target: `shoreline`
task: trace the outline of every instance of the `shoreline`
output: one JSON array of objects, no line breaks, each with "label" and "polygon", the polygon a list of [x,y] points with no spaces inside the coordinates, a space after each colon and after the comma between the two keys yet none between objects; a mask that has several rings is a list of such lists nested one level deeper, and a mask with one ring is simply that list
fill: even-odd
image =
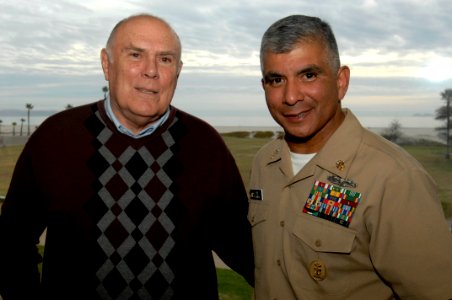
[{"label": "shoreline", "polygon": [[[441,143],[445,143],[445,141],[440,139],[437,134],[437,131],[432,127],[403,127],[399,130],[402,132],[402,137],[420,140],[427,140]],[[13,136],[12,125],[2,125],[0,135],[0,146],[17,145],[25,144],[28,138],[28,134],[27,130],[23,130],[22,135],[20,135],[20,131],[16,131]],[[248,132],[252,133],[260,131],[270,131],[276,133],[284,131],[278,126],[212,126],[221,134],[235,132]],[[370,131],[380,134],[389,127],[367,127]],[[36,128],[35,124],[31,128],[31,135]]]}]

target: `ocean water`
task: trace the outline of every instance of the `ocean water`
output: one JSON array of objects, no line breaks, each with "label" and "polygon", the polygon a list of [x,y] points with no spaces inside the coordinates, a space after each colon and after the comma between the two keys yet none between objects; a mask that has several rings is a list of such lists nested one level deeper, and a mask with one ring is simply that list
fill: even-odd
[{"label": "ocean water", "polygon": [[[433,115],[396,115],[380,114],[372,115],[355,113],[362,124],[362,125],[376,131],[380,131],[390,126],[392,122],[396,121],[400,123],[403,131],[412,132],[422,132],[423,135],[436,135],[434,128],[442,126],[445,123],[434,119]],[[252,116],[248,117],[238,116],[228,116],[202,117],[201,118],[208,122],[220,132],[243,131],[282,131],[281,127],[272,120],[270,116]],[[12,123],[16,121],[16,134],[19,132],[21,124],[21,118],[25,119],[23,126],[23,131],[27,131],[28,122],[25,117],[0,115],[1,124],[0,125],[0,133],[4,135],[12,134]],[[48,116],[46,115],[33,115],[33,111],[30,118],[31,130],[40,125]]]}]

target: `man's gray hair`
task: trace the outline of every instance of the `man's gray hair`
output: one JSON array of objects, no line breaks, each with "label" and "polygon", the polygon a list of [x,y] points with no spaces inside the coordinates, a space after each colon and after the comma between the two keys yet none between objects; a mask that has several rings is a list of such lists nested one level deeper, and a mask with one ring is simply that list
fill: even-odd
[{"label": "man's gray hair", "polygon": [[261,68],[263,68],[264,55],[268,52],[280,54],[283,53],[287,53],[293,50],[299,42],[322,41],[327,48],[329,55],[329,63],[333,70],[338,71],[341,65],[338,48],[334,34],[329,24],[317,17],[306,16],[302,15],[292,15],[277,21],[270,26],[264,34],[261,43],[260,54]]}]

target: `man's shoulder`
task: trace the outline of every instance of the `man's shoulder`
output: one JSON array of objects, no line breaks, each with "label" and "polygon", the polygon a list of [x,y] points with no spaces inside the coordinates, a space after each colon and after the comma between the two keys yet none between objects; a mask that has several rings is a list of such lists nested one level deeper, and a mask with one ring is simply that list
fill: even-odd
[{"label": "man's shoulder", "polygon": [[176,110],[175,117],[180,124],[190,131],[194,133],[200,133],[218,135],[219,137],[219,134],[215,128],[210,124],[206,121],[198,117],[177,108],[173,108]]},{"label": "man's shoulder", "polygon": [[264,161],[275,159],[280,157],[282,149],[282,146],[284,142],[282,138],[279,138],[272,140],[267,143],[260,148],[256,153],[255,158],[255,160]]},{"label": "man's shoulder", "polygon": [[84,126],[84,122],[98,110],[97,105],[98,102],[94,102],[92,103],[86,104],[71,108],[58,112],[44,120],[35,131],[32,136],[35,140],[39,137],[43,138],[43,137],[56,135],[59,134],[64,136],[79,130]]},{"label": "man's shoulder", "polygon": [[96,101],[91,103],[85,104],[67,109],[64,110],[56,113],[47,118],[43,123],[44,124],[51,122],[59,122],[70,119],[71,120],[78,118],[82,118],[85,116],[92,114],[97,110],[97,106],[99,102],[100,101]]},{"label": "man's shoulder", "polygon": [[374,162],[378,165],[384,164],[389,167],[390,166],[398,167],[418,165],[418,163],[408,152],[398,145],[386,139],[380,135],[362,126],[358,120],[349,109],[347,109],[345,122],[343,124],[343,129],[331,145],[339,145],[339,142],[348,141],[343,148],[346,151],[358,152],[358,156],[365,156],[369,163]]},{"label": "man's shoulder", "polygon": [[363,148],[367,154],[372,156],[374,161],[378,161],[380,163],[396,165],[400,168],[401,167],[420,167],[420,163],[410,154],[404,149],[400,146],[369,130],[365,128],[362,142]]}]

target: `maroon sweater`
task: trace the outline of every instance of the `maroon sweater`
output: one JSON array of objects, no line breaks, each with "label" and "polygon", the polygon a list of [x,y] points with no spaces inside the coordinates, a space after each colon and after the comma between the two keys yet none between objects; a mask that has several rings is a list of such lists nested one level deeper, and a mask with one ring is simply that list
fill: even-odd
[{"label": "maroon sweater", "polygon": [[[233,269],[242,275],[252,284],[254,267],[250,226],[246,218],[248,205],[246,193],[234,160],[221,138],[212,127],[200,120],[173,107],[169,119],[150,136],[134,139],[118,132],[105,113],[102,101],[61,112],[47,119],[29,139],[18,161],[0,218],[0,291],[5,299],[38,299],[39,295],[44,299],[218,299],[215,267],[211,253],[212,249]],[[37,269],[40,258],[36,251],[38,238],[47,226],[47,234],[41,283]]]}]

